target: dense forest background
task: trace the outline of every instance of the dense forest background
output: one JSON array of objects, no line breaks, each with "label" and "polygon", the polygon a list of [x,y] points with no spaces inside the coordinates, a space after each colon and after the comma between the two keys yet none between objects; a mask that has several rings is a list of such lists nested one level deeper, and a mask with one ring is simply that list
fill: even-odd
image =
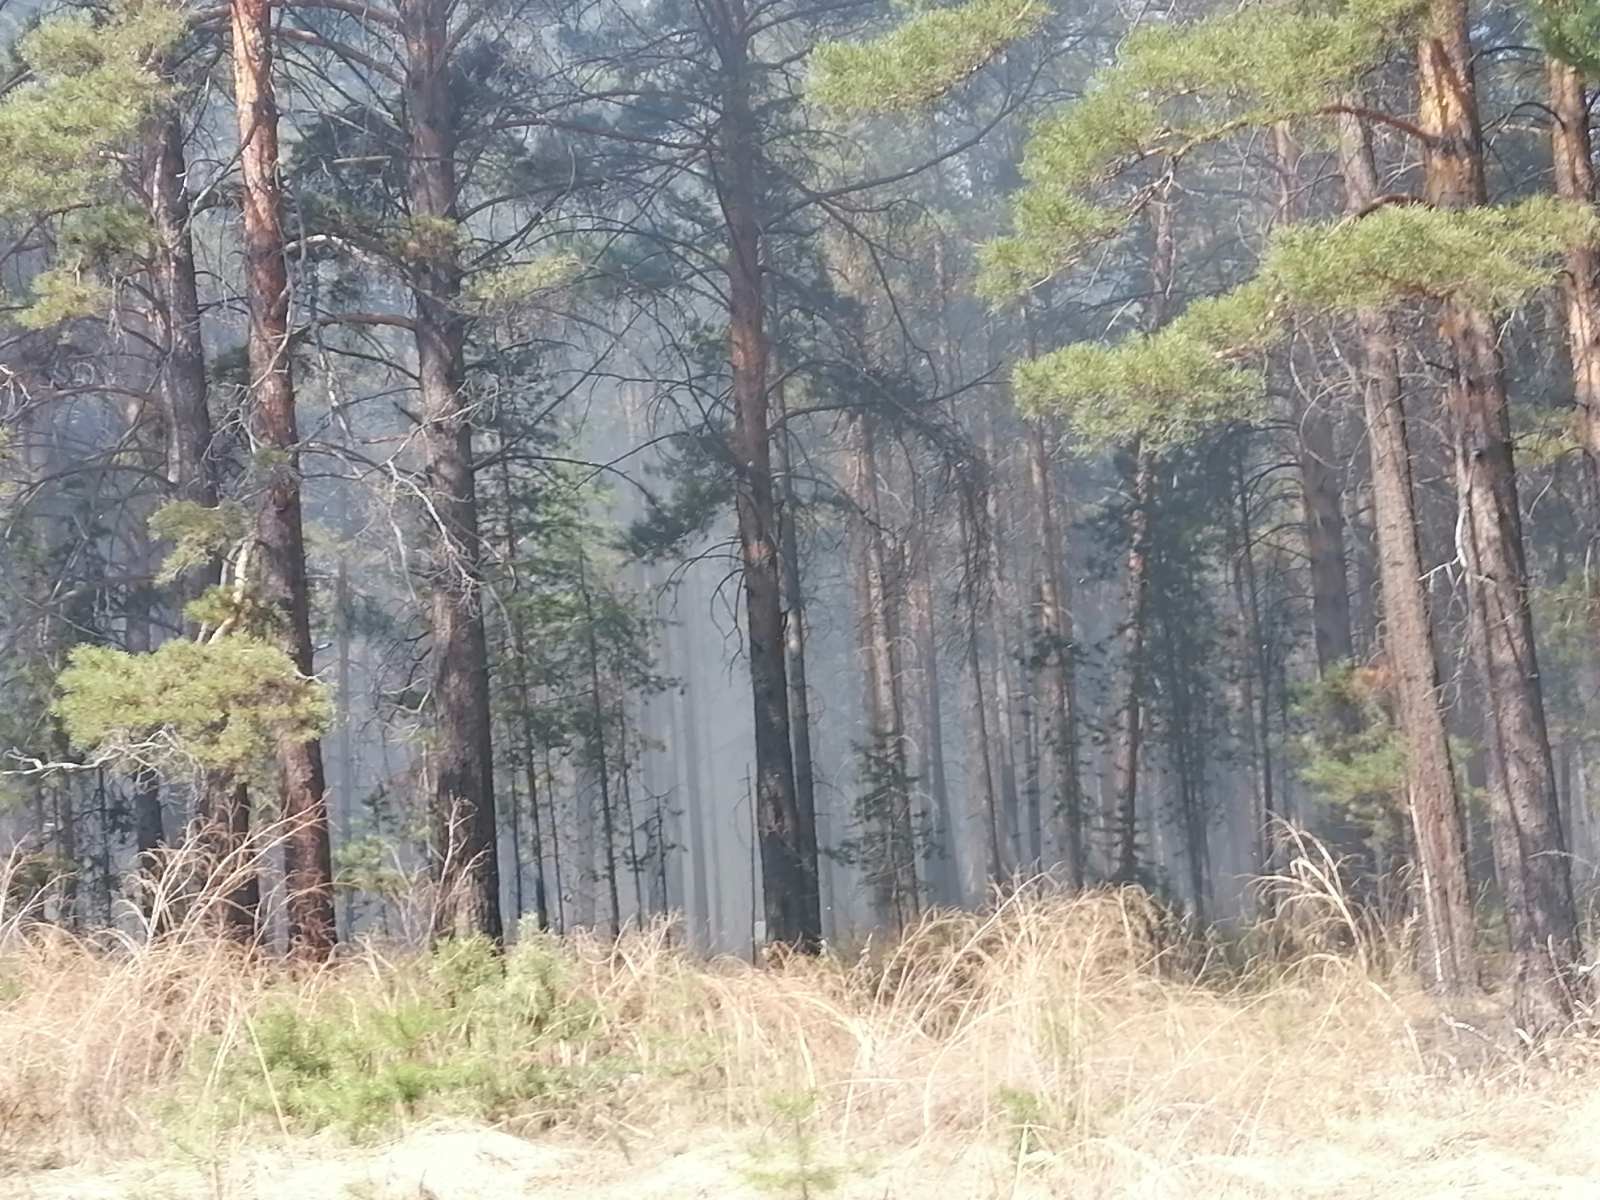
[{"label": "dense forest background", "polygon": [[1423,974],[1446,989],[1477,980],[1481,950],[1507,948],[1530,1022],[1567,1013],[1585,988],[1578,920],[1594,876],[1600,418],[1600,247],[1590,135],[1595,17],[1578,0],[1474,7],[1452,0],[1136,5],[979,0],[951,8],[846,0],[233,0],[227,9],[124,1],[10,6],[0,113],[0,523],[0,819],[51,919],[78,928],[164,917],[222,887],[218,919],[240,937],[319,957],[342,938],[623,926],[670,912],[706,951],[855,941],[1043,873],[1064,888],[1139,883],[1203,922],[1255,914],[1303,828],[1339,857],[1355,904],[1415,927]]}]

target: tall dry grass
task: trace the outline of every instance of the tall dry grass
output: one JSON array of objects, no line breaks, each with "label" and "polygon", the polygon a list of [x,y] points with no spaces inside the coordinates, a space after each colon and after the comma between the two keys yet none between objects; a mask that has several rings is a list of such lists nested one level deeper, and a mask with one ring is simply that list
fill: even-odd
[{"label": "tall dry grass", "polygon": [[67,1161],[94,1152],[151,1152],[204,1126],[218,1142],[307,1133],[332,1120],[309,1092],[336,1055],[356,1055],[373,1076],[404,1058],[405,1103],[375,1092],[377,1128],[461,1110],[519,1132],[553,1127],[631,1137],[674,1129],[768,1127],[801,1096],[807,1135],[849,1163],[856,1157],[981,1144],[1031,1178],[1103,1182],[1158,1168],[1203,1181],[1206,1171],[1261,1161],[1363,1162],[1434,1153],[1453,1138],[1503,1139],[1555,1124],[1600,1078],[1590,1042],[1576,1034],[1529,1049],[1500,1024],[1490,995],[1442,1005],[1420,992],[1405,967],[1405,931],[1366,920],[1340,893],[1329,861],[1304,842],[1274,888],[1273,919],[1228,935],[1190,928],[1134,889],[1065,897],[1043,885],[1019,888],[983,914],[934,913],[894,945],[754,967],[734,961],[704,962],[678,946],[666,924],[610,940],[529,936],[501,962],[360,947],[324,969],[294,969],[217,940],[197,917],[164,938],[73,939],[15,910],[0,916],[0,1167]]}]

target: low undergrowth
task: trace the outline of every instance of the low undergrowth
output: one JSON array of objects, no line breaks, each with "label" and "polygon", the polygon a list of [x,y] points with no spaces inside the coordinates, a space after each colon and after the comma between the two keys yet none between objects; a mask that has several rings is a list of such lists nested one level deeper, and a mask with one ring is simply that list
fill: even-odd
[{"label": "low undergrowth", "polygon": [[435,1117],[472,1118],[523,1134],[555,1128],[588,1135],[700,1127],[746,1131],[752,1140],[751,1180],[819,1195],[856,1162],[936,1142],[984,1145],[1024,1174],[1111,1169],[1126,1158],[1241,1154],[1322,1141],[1332,1144],[1382,1110],[1386,1138],[1424,1137],[1507,1104],[1600,1080],[1590,1041],[1573,1034],[1530,1051],[1498,1024],[1491,997],[1442,1010],[1407,975],[1404,936],[1353,920],[1307,885],[1275,906],[1274,922],[1227,934],[1189,929],[1134,889],[1070,896],[1024,888],[983,914],[933,914],[896,944],[853,955],[747,964],[697,959],[665,923],[610,939],[525,933],[504,955],[477,941],[450,942],[428,953],[357,947],[322,969],[296,969],[196,936],[149,944],[91,944],[49,928],[12,923],[0,947],[0,1165],[36,1166],[165,1144],[191,1153],[261,1135],[371,1140]]}]

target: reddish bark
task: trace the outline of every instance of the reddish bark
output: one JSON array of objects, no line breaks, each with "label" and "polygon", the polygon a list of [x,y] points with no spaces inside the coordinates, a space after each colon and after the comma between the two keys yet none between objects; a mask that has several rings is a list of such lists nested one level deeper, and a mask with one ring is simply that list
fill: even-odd
[{"label": "reddish bark", "polygon": [[[278,642],[305,676],[313,672],[299,470],[298,440],[288,323],[290,297],[281,220],[277,112],[271,76],[273,50],[268,0],[232,0],[230,8],[234,50],[235,98],[239,129],[246,292],[249,311],[250,424],[267,472],[256,523],[261,565],[260,597],[275,614]],[[335,940],[331,856],[320,740],[281,741],[277,750],[281,804],[288,830],[284,846],[289,936],[292,951],[320,959],[330,954]]]}]

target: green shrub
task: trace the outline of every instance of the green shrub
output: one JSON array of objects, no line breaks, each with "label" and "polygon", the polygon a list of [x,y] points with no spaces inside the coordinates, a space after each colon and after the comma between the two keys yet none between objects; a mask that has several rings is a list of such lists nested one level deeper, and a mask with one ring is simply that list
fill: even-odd
[{"label": "green shrub", "polygon": [[213,1092],[219,1115],[238,1111],[271,1117],[296,1130],[335,1129],[358,1138],[378,1133],[423,1115],[450,1115],[494,1119],[550,1108],[570,1109],[584,1096],[637,1065],[601,1051],[595,1055],[560,1053],[590,1042],[600,1026],[592,1002],[578,999],[562,980],[558,959],[544,938],[531,937],[504,956],[482,938],[443,942],[416,971],[401,971],[370,993],[345,997],[337,1009],[266,1004],[248,1024],[244,1035],[221,1045]]}]

